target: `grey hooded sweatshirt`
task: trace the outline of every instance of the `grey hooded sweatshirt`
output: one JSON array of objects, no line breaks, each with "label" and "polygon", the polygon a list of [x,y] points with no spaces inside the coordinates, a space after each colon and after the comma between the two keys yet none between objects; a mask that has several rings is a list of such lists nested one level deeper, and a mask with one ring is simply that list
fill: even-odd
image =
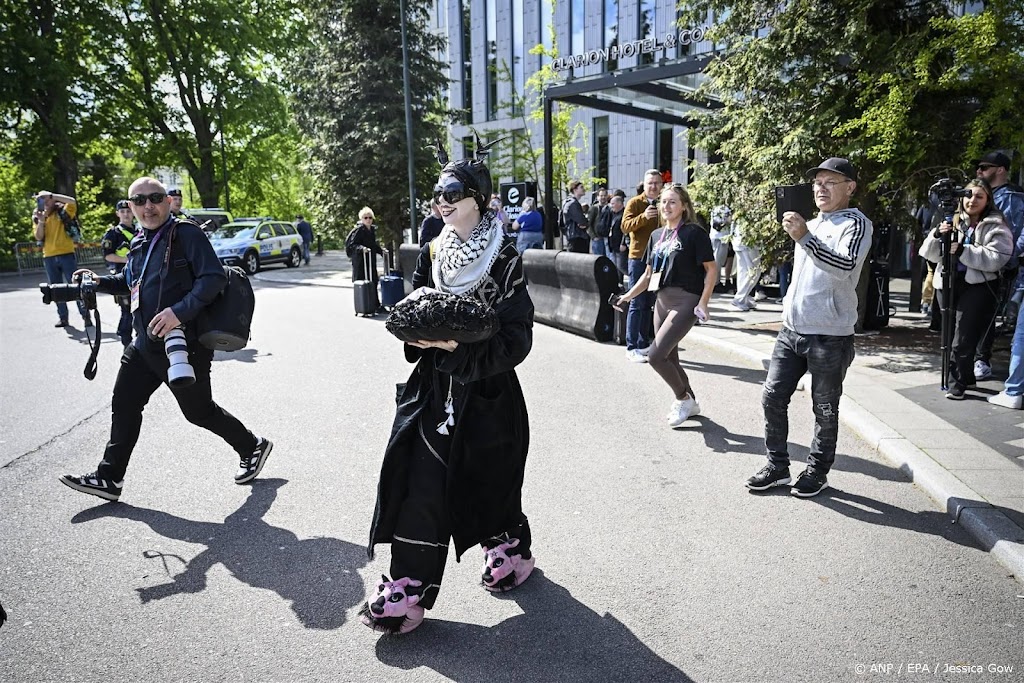
[{"label": "grey hooded sweatshirt", "polygon": [[873,227],[871,221],[856,208],[847,208],[831,213],[821,213],[815,218],[807,222],[808,233],[797,242],[801,248],[795,250],[792,282],[783,303],[783,325],[802,335],[848,336],[853,334],[857,319],[857,296],[856,289],[863,265],[872,244]]}]

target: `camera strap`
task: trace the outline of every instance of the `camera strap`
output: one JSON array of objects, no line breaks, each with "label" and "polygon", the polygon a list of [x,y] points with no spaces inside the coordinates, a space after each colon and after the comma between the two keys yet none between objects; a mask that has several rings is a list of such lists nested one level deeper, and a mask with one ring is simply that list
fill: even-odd
[{"label": "camera strap", "polygon": [[91,352],[86,364],[83,374],[87,380],[93,380],[97,374],[98,366],[97,358],[100,347],[101,333],[101,321],[98,307],[91,312],[95,318],[95,333],[94,337],[95,341],[87,336]]}]

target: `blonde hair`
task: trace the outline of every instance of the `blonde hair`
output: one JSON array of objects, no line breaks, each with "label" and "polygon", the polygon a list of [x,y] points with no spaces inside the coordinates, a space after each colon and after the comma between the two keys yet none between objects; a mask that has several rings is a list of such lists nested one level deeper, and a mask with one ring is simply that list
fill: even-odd
[{"label": "blonde hair", "polygon": [[534,209],[534,198],[530,197],[526,197],[523,201],[522,208],[524,211],[528,211]]},{"label": "blonde hair", "polygon": [[686,223],[697,223],[695,208],[688,193],[684,186],[680,184],[674,184],[664,187],[661,193],[663,195],[667,193],[675,193],[683,205],[683,218]]},{"label": "blonde hair", "polygon": [[375,216],[373,210],[369,207],[365,207],[361,209],[358,216],[360,220],[367,216],[374,220]]}]

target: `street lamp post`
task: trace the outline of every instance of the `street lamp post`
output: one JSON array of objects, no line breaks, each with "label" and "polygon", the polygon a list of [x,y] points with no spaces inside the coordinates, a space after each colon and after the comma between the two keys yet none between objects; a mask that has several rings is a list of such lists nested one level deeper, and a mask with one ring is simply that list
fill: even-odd
[{"label": "street lamp post", "polygon": [[417,243],[415,187],[415,176],[413,150],[413,137],[410,80],[406,12],[406,0],[400,0],[402,52],[403,66],[404,106],[405,112],[408,166],[409,199],[410,211],[410,239],[412,243]]}]

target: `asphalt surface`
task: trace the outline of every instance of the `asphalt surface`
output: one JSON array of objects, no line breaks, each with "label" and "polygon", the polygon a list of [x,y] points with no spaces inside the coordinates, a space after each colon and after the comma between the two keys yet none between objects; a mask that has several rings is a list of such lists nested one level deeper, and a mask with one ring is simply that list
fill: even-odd
[{"label": "asphalt surface", "polygon": [[[214,365],[214,397],[276,446],[259,480],[246,487],[231,482],[238,461],[225,443],[184,421],[169,391],[161,389],[151,399],[120,503],[108,504],[62,487],[58,475],[93,471],[109,431],[109,408],[119,344],[105,333],[98,378],[89,383],[80,374],[89,350],[76,333],[51,328],[56,316],[21,279],[0,282],[0,598],[10,617],[0,631],[0,681],[809,681],[958,679],[1024,681],[1021,585],[923,493],[848,429],[842,429],[831,489],[815,499],[799,500],[782,490],[752,495],[741,484],[763,461],[759,364],[683,342],[682,358],[701,400],[702,415],[674,431],[663,424],[672,397],[650,367],[625,362],[622,350],[536,325],[533,352],[518,370],[531,414],[532,445],[524,492],[539,568],[525,586],[495,598],[478,587],[481,557],[472,550],[457,564],[452,553],[439,601],[422,627],[406,637],[381,638],[358,623],[356,613],[368,590],[389,565],[386,545],[369,564],[365,550],[380,461],[394,411],[394,386],[412,370],[380,319],[355,318],[350,288],[331,274],[274,268],[257,277],[258,303],[250,349],[220,356]],[[793,455],[805,458],[813,426],[808,396],[798,391],[791,406]],[[117,309],[108,298],[100,309],[112,334]]]}]

